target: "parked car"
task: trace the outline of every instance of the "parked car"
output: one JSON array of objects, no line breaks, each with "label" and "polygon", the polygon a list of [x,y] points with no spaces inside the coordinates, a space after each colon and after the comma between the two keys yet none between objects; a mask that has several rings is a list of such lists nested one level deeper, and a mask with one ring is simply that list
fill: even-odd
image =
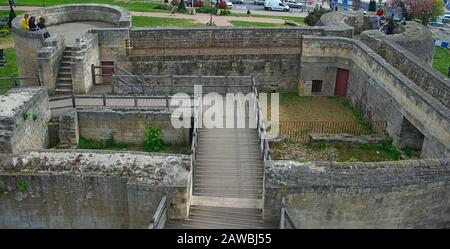
[{"label": "parked car", "polygon": [[285,12],[290,10],[290,7],[286,4],[282,3],[281,0],[265,0],[264,7],[265,10],[272,11],[285,11]]},{"label": "parked car", "polygon": [[237,4],[243,4],[244,3],[243,0],[229,0],[232,2],[230,3]]},{"label": "parked car", "polygon": [[303,4],[302,3],[298,3],[294,0],[284,0],[283,2],[291,8],[296,8],[300,9],[303,8]]},{"label": "parked car", "polygon": [[265,0],[254,0],[254,5],[264,5]]}]

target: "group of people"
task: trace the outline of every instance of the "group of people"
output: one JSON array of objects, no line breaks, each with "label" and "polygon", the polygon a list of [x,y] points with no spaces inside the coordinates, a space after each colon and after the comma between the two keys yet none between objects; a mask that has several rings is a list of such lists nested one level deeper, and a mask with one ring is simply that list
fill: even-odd
[{"label": "group of people", "polygon": [[39,21],[37,22],[36,23],[36,18],[33,16],[29,16],[28,14],[24,14],[21,25],[22,30],[35,31],[44,30],[44,38],[46,38],[50,37],[50,35],[46,28],[45,19],[43,16],[39,17]]},{"label": "group of people", "polygon": [[378,29],[382,30],[386,28],[386,33],[389,34],[393,34],[395,29],[395,14],[392,14],[390,17],[386,18],[385,15],[384,10],[380,7],[379,7],[376,12],[375,15]]}]

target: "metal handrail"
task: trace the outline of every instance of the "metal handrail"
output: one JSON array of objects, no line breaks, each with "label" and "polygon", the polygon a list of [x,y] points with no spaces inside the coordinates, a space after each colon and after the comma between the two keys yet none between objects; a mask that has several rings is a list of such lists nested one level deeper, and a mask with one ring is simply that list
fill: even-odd
[{"label": "metal handrail", "polygon": [[201,100],[203,99],[199,97],[197,101],[197,105],[196,108],[197,112],[195,117],[194,118],[194,123],[192,140],[191,147],[191,154],[190,173],[190,177],[188,182],[187,197],[187,217],[189,217],[193,188],[193,178],[195,163],[197,158],[198,146],[198,130],[200,127],[200,123],[202,116],[202,105]]},{"label": "metal handrail", "polygon": [[163,196],[150,222],[148,229],[160,229],[164,228],[164,226],[167,220],[167,197],[165,196]]},{"label": "metal handrail", "polygon": [[285,221],[286,219],[289,225],[292,229],[296,229],[296,227],[287,208],[286,207],[285,202],[285,198],[284,196],[282,197],[281,208],[280,224],[279,228],[281,229],[285,229]]},{"label": "metal handrail", "polygon": [[39,77],[0,77],[0,81],[10,81],[11,83],[12,88],[18,87],[20,86],[19,82],[21,81],[30,80],[35,80],[37,82],[38,86],[41,86],[41,82]]}]

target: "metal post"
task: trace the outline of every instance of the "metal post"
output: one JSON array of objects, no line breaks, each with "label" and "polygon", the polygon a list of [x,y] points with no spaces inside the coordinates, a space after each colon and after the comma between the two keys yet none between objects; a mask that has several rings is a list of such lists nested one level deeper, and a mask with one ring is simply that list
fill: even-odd
[{"label": "metal post", "polygon": [[16,78],[11,78],[12,89],[13,87],[14,89],[17,85],[17,83]]},{"label": "metal post", "polygon": [[138,100],[136,95],[134,95],[134,106],[137,107],[138,105],[138,101],[136,100]]},{"label": "metal post", "polygon": [[72,107],[75,108],[76,108],[76,102],[75,95],[73,94],[71,95],[72,101]]},{"label": "metal post", "polygon": [[166,105],[167,109],[169,109],[169,96],[167,94],[165,95]]},{"label": "metal post", "polygon": [[103,106],[106,106],[106,96],[104,93],[102,96],[103,104]]},{"label": "metal post", "polygon": [[92,79],[93,85],[96,85],[96,79],[95,72],[95,68],[94,64],[91,64],[91,69]]},{"label": "metal post", "polygon": [[229,81],[229,77],[230,76],[226,75],[225,86],[225,94],[228,93],[228,87]]}]

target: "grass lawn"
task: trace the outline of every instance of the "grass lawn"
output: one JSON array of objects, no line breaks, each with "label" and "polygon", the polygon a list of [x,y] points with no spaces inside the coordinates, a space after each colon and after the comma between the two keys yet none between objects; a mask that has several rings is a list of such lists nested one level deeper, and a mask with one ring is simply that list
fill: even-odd
[{"label": "grass lawn", "polygon": [[248,27],[278,27],[287,26],[284,24],[273,23],[257,22],[253,22],[243,21],[231,20],[233,21],[229,21],[233,26]]},{"label": "grass lawn", "polygon": [[[14,48],[7,48],[6,50],[5,48],[6,58],[6,62],[7,60],[6,66],[2,67],[0,67],[0,77],[14,77],[18,76],[18,70],[16,64],[16,57]],[[4,94],[11,88],[10,81],[0,81],[0,94]]]},{"label": "grass lawn", "polygon": [[271,15],[255,14],[249,14],[251,15],[240,13],[233,13],[229,16],[246,17],[250,17],[267,18],[278,19],[282,19],[294,22],[298,24],[304,24],[304,17],[286,16]]},{"label": "grass lawn", "polygon": [[132,18],[132,22],[134,27],[198,27],[205,26],[204,24],[196,22],[196,21],[188,19],[168,18],[156,17],[134,16]]},{"label": "grass lawn", "polygon": [[436,53],[433,62],[433,68],[437,70],[446,76],[448,75],[448,67],[450,67],[450,49],[448,49],[440,47],[436,47]]},{"label": "grass lawn", "polygon": [[[150,3],[136,0],[130,1],[132,0],[45,0],[45,6],[68,4],[79,3],[77,4],[87,3],[91,3],[108,4],[120,6],[129,9],[130,11],[151,12],[168,12],[168,10],[155,9],[160,4],[156,3]],[[19,0],[15,2],[17,6],[38,6],[42,7],[43,0]],[[1,1],[0,5],[9,6],[8,1]]]},{"label": "grass lawn", "polygon": [[285,92],[280,94],[280,121],[309,121],[316,120],[339,121],[354,121],[355,117],[351,108],[351,107],[344,105],[345,98],[337,97],[307,96],[308,97],[300,96],[295,92]]}]

